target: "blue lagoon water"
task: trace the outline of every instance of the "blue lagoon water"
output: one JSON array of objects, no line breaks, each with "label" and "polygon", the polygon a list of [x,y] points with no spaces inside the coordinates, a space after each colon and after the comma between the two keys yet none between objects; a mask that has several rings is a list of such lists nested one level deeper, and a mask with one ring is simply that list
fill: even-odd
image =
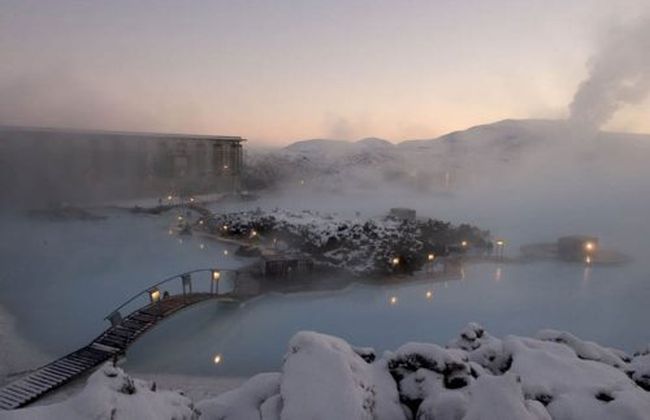
[{"label": "blue lagoon water", "polygon": [[[299,330],[312,330],[339,336],[356,345],[374,347],[377,351],[392,350],[409,341],[434,342],[444,344],[456,335],[465,324],[471,321],[480,322],[492,335],[503,336],[509,334],[531,335],[544,328],[566,329],[583,338],[628,350],[639,349],[649,342],[647,304],[650,297],[650,283],[633,267],[593,267],[557,262],[524,264],[500,264],[485,263],[465,266],[463,279],[443,281],[419,281],[389,286],[353,285],[341,291],[304,293],[288,295],[274,294],[258,298],[243,305],[207,302],[167,320],[137,342],[129,351],[126,367],[134,370],[202,375],[249,375],[257,372],[279,369],[289,338]],[[216,355],[222,356],[219,364],[213,363]]]}]

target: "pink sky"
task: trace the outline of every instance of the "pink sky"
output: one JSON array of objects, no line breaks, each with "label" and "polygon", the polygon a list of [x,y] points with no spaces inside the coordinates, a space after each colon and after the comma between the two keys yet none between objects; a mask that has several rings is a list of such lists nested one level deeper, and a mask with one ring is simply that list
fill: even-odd
[{"label": "pink sky", "polygon": [[[26,0],[0,1],[0,123],[122,130],[166,131],[241,135],[261,144],[284,144],[304,138],[332,138],[351,139],[374,136],[395,140],[435,137],[450,131],[507,118],[563,118],[579,82],[587,76],[587,62],[611,24],[633,18],[641,13],[645,0],[561,0],[357,1],[240,1],[121,1],[93,2],[66,0],[49,2]],[[621,110],[604,128],[623,131],[650,132],[650,100]]]}]

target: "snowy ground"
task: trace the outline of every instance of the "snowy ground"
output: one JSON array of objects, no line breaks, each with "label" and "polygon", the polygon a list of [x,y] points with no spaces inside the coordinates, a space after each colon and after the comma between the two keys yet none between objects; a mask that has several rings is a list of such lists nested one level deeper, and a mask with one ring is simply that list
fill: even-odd
[{"label": "snowy ground", "polygon": [[[89,377],[87,385],[77,394],[53,405],[16,410],[3,417],[8,419],[83,418],[111,419],[156,418],[235,420],[261,419],[266,420],[342,419],[351,420],[493,420],[645,420],[650,412],[650,349],[633,355],[581,339],[567,332],[545,329],[530,337],[508,335],[501,339],[491,335],[476,323],[470,323],[445,346],[427,342],[410,342],[380,354],[368,347],[355,347],[337,337],[306,331],[298,332],[289,341],[281,368],[278,372],[262,373],[215,397],[188,398],[182,391],[170,391],[161,383],[130,378],[122,370],[106,365]],[[183,378],[172,378],[179,389]],[[204,386],[217,387],[206,379]]]}]

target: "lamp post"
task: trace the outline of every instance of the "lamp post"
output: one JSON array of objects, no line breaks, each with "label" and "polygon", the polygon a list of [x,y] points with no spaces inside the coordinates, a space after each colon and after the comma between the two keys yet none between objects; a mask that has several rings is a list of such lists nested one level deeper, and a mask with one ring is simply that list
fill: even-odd
[{"label": "lamp post", "polygon": [[156,287],[154,287],[150,289],[148,291],[150,302],[152,304],[158,303],[160,301],[161,295],[160,290]]},{"label": "lamp post", "polygon": [[590,241],[588,241],[584,243],[585,264],[587,265],[591,265],[593,261],[593,255],[596,250],[596,246],[594,242]]},{"label": "lamp post", "polygon": [[433,268],[435,259],[435,254],[433,253],[429,253],[427,256],[427,272],[428,270],[431,274],[433,272]]},{"label": "lamp post", "polygon": [[503,260],[504,256],[504,250],[506,242],[502,239],[497,239],[495,243],[496,247],[496,251],[497,257],[499,260]]},{"label": "lamp post", "polygon": [[218,290],[219,282],[221,275],[220,271],[216,270],[212,270],[211,273],[211,294],[215,294],[215,291],[218,295]]},{"label": "lamp post", "polygon": [[149,288],[148,292],[151,304],[151,306],[155,306],[159,315],[162,315],[162,309],[159,304],[161,299],[161,294],[160,290],[156,287],[154,287],[150,289]]}]

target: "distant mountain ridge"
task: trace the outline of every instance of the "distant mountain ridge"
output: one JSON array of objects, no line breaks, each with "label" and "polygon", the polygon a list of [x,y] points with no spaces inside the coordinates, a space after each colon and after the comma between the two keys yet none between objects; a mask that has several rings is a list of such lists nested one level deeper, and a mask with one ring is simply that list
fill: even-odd
[{"label": "distant mountain ridge", "polygon": [[356,141],[317,139],[299,141],[282,148],[264,152],[249,151],[247,162],[247,176],[252,183],[271,184],[310,180],[311,183],[334,188],[338,185],[367,184],[371,181],[395,182],[420,185],[449,187],[449,183],[465,182],[473,178],[479,179],[523,169],[544,171],[549,162],[567,161],[560,165],[568,165],[569,159],[584,162],[596,159],[635,159],[639,156],[650,157],[650,135],[579,130],[563,120],[504,120],[495,123],[480,125],[431,139],[408,140],[395,144],[381,138],[367,138]]}]

